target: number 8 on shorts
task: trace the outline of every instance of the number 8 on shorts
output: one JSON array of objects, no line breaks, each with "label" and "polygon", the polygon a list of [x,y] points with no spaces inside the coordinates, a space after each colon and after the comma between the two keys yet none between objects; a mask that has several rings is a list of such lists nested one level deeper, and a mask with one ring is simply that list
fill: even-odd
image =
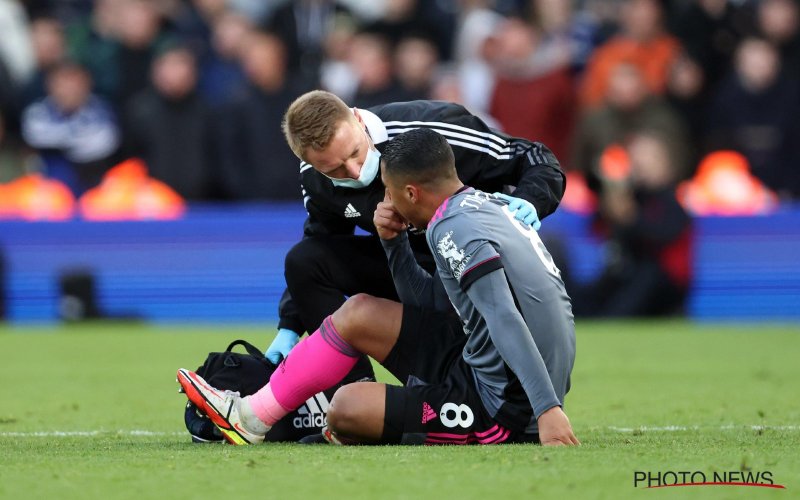
[{"label": "number 8 on shorts", "polygon": [[472,425],[474,421],[474,416],[470,407],[465,404],[457,405],[454,403],[448,402],[441,407],[440,414],[440,419],[443,425],[449,428],[460,426],[466,429]]}]

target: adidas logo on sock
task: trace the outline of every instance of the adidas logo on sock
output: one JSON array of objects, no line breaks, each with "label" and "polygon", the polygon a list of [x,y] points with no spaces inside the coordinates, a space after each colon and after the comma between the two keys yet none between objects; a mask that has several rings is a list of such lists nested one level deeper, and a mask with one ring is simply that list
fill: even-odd
[{"label": "adidas logo on sock", "polygon": [[345,217],[348,218],[360,217],[361,216],[360,212],[358,212],[352,204],[348,203],[348,204],[345,209],[344,214]]},{"label": "adidas logo on sock", "polygon": [[421,419],[422,424],[426,424],[428,422],[436,418],[437,414],[431,407],[427,402],[423,402],[422,413],[422,421]]},{"label": "adidas logo on sock", "polygon": [[327,413],[329,406],[329,402],[324,393],[320,392],[306,401],[297,411],[298,415],[292,421],[294,427],[298,429],[305,428],[321,428],[327,425]]}]

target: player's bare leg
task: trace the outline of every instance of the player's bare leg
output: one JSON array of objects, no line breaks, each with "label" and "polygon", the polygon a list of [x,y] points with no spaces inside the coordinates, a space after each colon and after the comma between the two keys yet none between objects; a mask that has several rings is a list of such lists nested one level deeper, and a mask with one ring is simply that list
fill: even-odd
[{"label": "player's bare leg", "polygon": [[340,442],[378,443],[383,435],[384,423],[386,388],[385,384],[372,382],[347,384],[336,391],[328,411],[327,421],[329,430]]}]

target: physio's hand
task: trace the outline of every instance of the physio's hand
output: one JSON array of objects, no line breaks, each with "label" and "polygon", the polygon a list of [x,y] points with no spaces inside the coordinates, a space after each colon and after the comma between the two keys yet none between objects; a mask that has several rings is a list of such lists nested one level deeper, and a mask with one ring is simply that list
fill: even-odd
[{"label": "physio's hand", "polygon": [[283,328],[278,330],[278,332],[275,338],[267,350],[265,356],[268,360],[277,365],[286,357],[294,346],[299,342],[300,337],[295,331]]},{"label": "physio's hand", "polygon": [[515,219],[520,221],[538,231],[540,229],[541,225],[536,208],[531,203],[526,200],[501,193],[493,193],[497,196],[509,202],[508,208],[510,212],[514,213]]},{"label": "physio's hand", "polygon": [[394,207],[387,194],[383,201],[378,204],[374,214],[373,221],[379,237],[384,240],[389,240],[393,239],[409,227]]},{"label": "physio's hand", "polygon": [[568,418],[560,406],[556,406],[547,410],[539,416],[538,421],[539,438],[543,446],[580,445],[580,442],[574,434]]}]

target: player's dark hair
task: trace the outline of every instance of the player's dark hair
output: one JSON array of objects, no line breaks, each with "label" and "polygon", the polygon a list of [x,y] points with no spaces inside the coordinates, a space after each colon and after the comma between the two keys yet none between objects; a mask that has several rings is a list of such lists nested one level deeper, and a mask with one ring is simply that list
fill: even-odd
[{"label": "player's dark hair", "polygon": [[385,174],[394,178],[401,178],[408,181],[425,185],[436,184],[442,181],[457,178],[453,151],[444,136],[431,129],[425,128],[417,128],[399,135],[390,140],[381,156],[383,161]]}]

